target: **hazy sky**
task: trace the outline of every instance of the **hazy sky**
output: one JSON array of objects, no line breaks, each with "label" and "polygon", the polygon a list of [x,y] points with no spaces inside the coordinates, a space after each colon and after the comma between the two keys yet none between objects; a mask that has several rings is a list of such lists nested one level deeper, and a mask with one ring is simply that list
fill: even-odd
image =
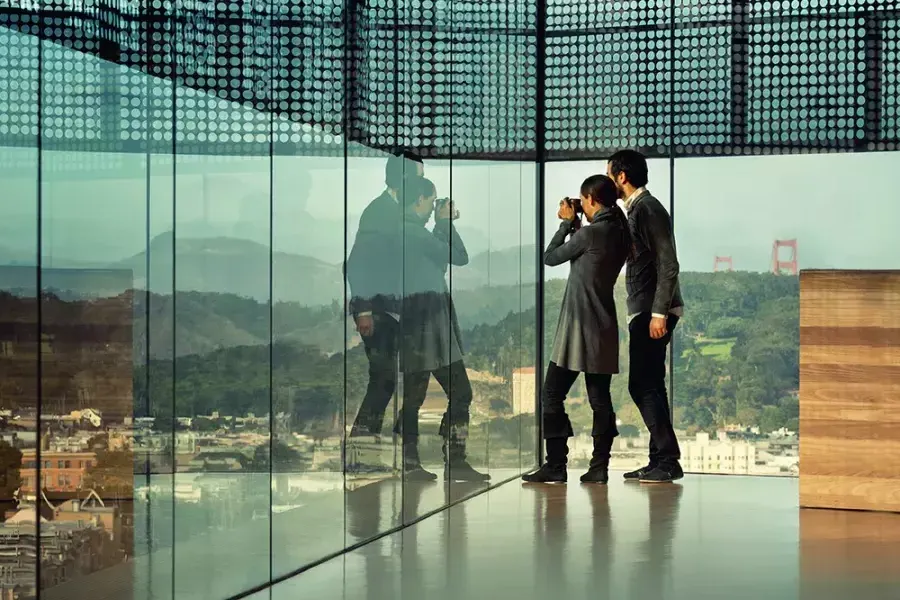
[{"label": "hazy sky", "polygon": [[[348,224],[347,244],[352,244],[358,216],[369,201],[383,191],[384,158],[352,158],[345,164],[343,157],[212,157],[178,156],[173,186],[172,156],[60,152],[44,150],[42,179],[43,251],[47,267],[83,262],[103,266],[145,250],[148,218],[151,237],[176,229],[180,238],[230,236],[269,244],[270,197],[274,203],[274,244],[277,251],[306,253],[335,264],[341,261],[345,252],[344,223]],[[683,270],[711,271],[715,255],[731,255],[737,270],[769,270],[774,239],[798,239],[800,268],[900,268],[900,240],[895,232],[900,219],[900,152],[693,159],[677,159],[674,179],[676,236]],[[452,195],[463,214],[459,223],[472,252],[507,249],[535,243],[535,164],[428,160],[426,170],[441,195]],[[0,174],[3,184],[0,206],[0,262],[34,258],[37,226],[37,156],[34,148],[0,147]],[[550,236],[557,226],[555,214],[559,197],[576,193],[583,178],[606,169],[603,161],[549,163],[546,168],[545,235]],[[673,192],[668,159],[651,162],[650,189],[668,206]],[[0,114],[9,112],[9,102],[28,100],[27,72],[8,63],[0,73],[15,74],[16,81],[3,82],[17,93],[0,97]],[[74,60],[86,69],[94,59],[81,56]],[[549,275],[564,275],[564,269],[548,270]],[[8,130],[0,119],[0,134]]]}]

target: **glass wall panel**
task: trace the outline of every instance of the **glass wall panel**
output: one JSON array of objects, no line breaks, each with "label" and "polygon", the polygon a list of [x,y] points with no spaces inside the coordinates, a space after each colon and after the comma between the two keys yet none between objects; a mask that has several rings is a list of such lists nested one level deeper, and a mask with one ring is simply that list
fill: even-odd
[{"label": "glass wall panel", "polygon": [[[150,0],[145,7],[106,11],[92,5],[39,15],[0,15],[0,169],[5,185],[0,211],[0,300],[6,303],[0,334],[0,455],[6,457],[3,502],[3,556],[16,556],[15,569],[0,569],[0,586],[15,598],[44,598],[230,598],[430,513],[533,466],[535,424],[536,164],[424,159],[423,172],[435,189],[421,187],[419,166],[388,158],[396,144],[433,156],[435,144],[471,153],[482,143],[528,157],[534,93],[513,94],[515,80],[534,76],[535,47],[517,32],[534,24],[535,7],[517,0],[499,25],[479,10],[464,10],[457,42],[486,49],[481,60],[460,68],[453,83],[464,88],[455,142],[449,139],[450,106],[426,107],[451,93],[449,7],[386,1],[347,16],[340,2],[168,3]],[[368,28],[353,38],[371,46],[369,54],[344,43],[344,31],[360,16]],[[396,540],[367,546],[373,575]],[[451,198],[462,215],[452,224],[440,214],[440,198]],[[345,141],[339,128],[347,124],[357,138],[379,143],[381,150]],[[360,68],[357,94],[343,81],[350,63]],[[415,531],[395,539],[418,560]],[[417,26],[400,34],[393,25],[401,13]],[[495,87],[487,84],[499,64],[506,70]],[[442,65],[426,78],[417,74],[433,61]],[[399,180],[388,173],[388,162],[401,165]]]},{"label": "glass wall panel", "polygon": [[446,492],[440,481],[446,479],[446,441],[451,423],[448,418],[456,392],[464,388],[466,378],[461,360],[462,348],[454,314],[451,293],[455,267],[466,263],[467,252],[461,237],[453,234],[456,224],[441,216],[439,199],[452,197],[452,164],[448,161],[424,160],[423,176],[435,186],[433,190],[416,187],[414,178],[406,178],[398,196],[403,206],[401,230],[401,280],[400,347],[401,399],[399,415],[402,448],[403,480],[403,521],[407,522],[446,505]]},{"label": "glass wall panel", "polygon": [[[638,410],[628,393],[629,345],[628,325],[625,303],[627,297],[623,272],[614,288],[619,326],[619,374],[612,377],[611,390],[619,434],[614,443],[610,465],[612,469],[630,470],[646,465],[649,448],[649,435]],[[546,164],[544,213],[545,221],[544,234],[545,246],[559,227],[558,209],[560,198],[578,196],[583,179],[595,174],[606,174],[606,160],[595,161],[550,163]],[[575,434],[569,444],[569,465],[586,469],[591,456],[593,444],[591,437],[592,415],[583,380],[581,376],[572,388],[567,401],[567,409]],[[568,265],[544,268],[544,359],[548,362],[553,344],[568,272]],[[671,202],[670,163],[665,160],[648,160],[649,180],[648,188],[668,211]]]},{"label": "glass wall panel", "polygon": [[349,146],[346,161],[345,233],[342,237],[342,252],[346,252],[346,279],[349,316],[346,320],[346,433],[345,454],[346,540],[348,544],[357,543],[401,524],[402,480],[398,477],[402,464],[400,440],[395,428],[399,409],[398,355],[399,321],[397,305],[401,294],[399,281],[401,250],[398,242],[400,221],[399,213],[379,221],[387,200],[394,201],[386,183],[387,155],[377,156],[368,155],[361,146]]},{"label": "glass wall panel", "polygon": [[39,47],[37,38],[13,31],[7,27],[19,21],[2,15],[0,22],[0,112],[5,118],[0,121],[0,173],[4,188],[0,202],[0,509],[5,517],[0,529],[3,545],[0,566],[0,589],[14,597],[35,597],[38,586],[38,527],[34,505],[39,472],[37,453],[39,403],[38,382],[39,323],[38,318],[38,206],[39,156],[37,151],[39,107]]},{"label": "glass wall panel", "polygon": [[344,483],[342,450],[345,415],[345,322],[343,273],[345,217],[345,157],[275,156],[273,166],[273,227],[272,236],[273,310],[272,386],[274,413],[272,512],[273,575],[278,576],[340,549],[344,546]]},{"label": "glass wall panel", "polygon": [[[140,147],[146,140],[145,100],[148,82],[125,68],[46,41],[41,47],[41,166],[40,429],[39,434],[40,494],[32,500],[46,522],[41,524],[42,555],[41,576],[49,596],[74,593],[84,576],[92,576],[97,589],[132,588],[134,578],[122,563],[144,550],[144,540],[135,541],[135,458],[133,447],[136,366],[145,363],[146,345],[137,334],[143,321],[144,296],[136,294],[136,264],[144,260],[147,237],[148,160],[145,152],[121,152],[118,144],[123,110],[137,125],[128,133]],[[81,150],[72,149],[76,138],[84,139]]]},{"label": "glass wall panel", "polygon": [[537,353],[537,331],[536,327],[537,295],[539,291],[537,284],[537,261],[541,255],[537,246],[537,216],[538,204],[537,181],[537,165],[533,163],[521,163],[519,172],[521,202],[518,210],[520,254],[519,323],[521,340],[518,364],[512,371],[512,407],[518,429],[519,440],[520,470],[524,472],[534,468],[537,462],[536,445],[537,428],[535,419],[537,403],[536,385]]},{"label": "glass wall panel", "polygon": [[899,153],[872,153],[696,159],[676,161],[676,233],[678,238],[686,309],[684,322],[675,336],[675,419],[682,438],[683,467],[694,472],[792,476],[798,474],[799,304],[799,269],[896,269],[900,263],[900,243],[892,228],[900,217],[900,207],[888,200],[893,188],[884,177],[900,164]]},{"label": "glass wall panel", "polygon": [[[271,157],[268,153],[269,117],[187,88],[176,89],[176,119],[174,264],[175,268],[175,367],[174,371],[176,460],[175,543],[175,597],[222,598],[270,580],[270,541],[272,448],[277,443],[272,437],[272,291],[273,287]],[[228,142],[233,139],[250,142],[239,147]],[[184,439],[183,452],[177,440]],[[177,435],[183,427],[188,435]]]},{"label": "glass wall panel", "polygon": [[[535,172],[533,166],[516,163],[477,161],[453,161],[453,197],[457,199],[460,212],[458,230],[468,252],[469,264],[455,268],[451,273],[452,293],[463,337],[464,359],[472,392],[469,433],[466,452],[470,466],[487,471],[493,481],[501,481],[518,473],[520,462],[522,423],[534,423],[533,381],[534,351],[526,345],[522,314],[534,305],[534,287],[524,290],[523,281],[527,269],[534,273],[534,234],[523,239],[522,223],[534,222]],[[468,469],[463,465],[460,473],[452,476],[471,491],[478,491],[480,481],[470,481]],[[458,498],[466,493],[452,492]]]}]

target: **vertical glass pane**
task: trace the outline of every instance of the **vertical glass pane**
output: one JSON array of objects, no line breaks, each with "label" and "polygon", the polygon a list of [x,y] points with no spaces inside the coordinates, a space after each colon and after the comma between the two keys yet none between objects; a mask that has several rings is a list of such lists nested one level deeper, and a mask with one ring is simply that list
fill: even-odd
[{"label": "vertical glass pane", "polygon": [[[183,450],[176,447],[175,576],[176,597],[225,598],[270,579],[270,519],[272,487],[271,336],[271,158],[268,154],[269,117],[191,88],[176,89],[176,130],[178,134],[176,159],[175,282],[175,428],[193,431]],[[237,139],[239,143],[208,143],[206,128],[212,124],[217,130],[211,139]],[[232,131],[248,132],[234,138]]]},{"label": "vertical glass pane", "polygon": [[386,172],[387,156],[367,152],[365,148],[354,144],[348,148],[346,197],[346,273],[349,316],[346,320],[346,411],[347,437],[345,447],[347,545],[370,538],[401,523],[402,497],[402,480],[396,476],[402,466],[400,438],[395,429],[399,411],[400,386],[398,381],[399,305],[402,297],[401,276],[400,211],[389,214],[395,198],[388,193]]},{"label": "vertical glass pane", "polygon": [[518,365],[512,372],[512,403],[514,419],[519,429],[520,471],[527,471],[535,466],[537,459],[535,451],[537,431],[535,418],[537,402],[536,386],[537,352],[536,310],[537,276],[537,260],[541,253],[537,245],[537,164],[523,162],[520,166],[520,189],[521,205],[518,212],[521,250],[520,257],[521,284],[519,291],[521,346]]},{"label": "vertical glass pane", "polygon": [[448,437],[454,396],[465,386],[465,376],[461,361],[461,343],[450,290],[455,266],[465,262],[466,250],[460,237],[453,235],[449,219],[441,218],[437,207],[441,199],[451,197],[451,162],[427,160],[424,165],[424,177],[433,184],[434,190],[417,186],[415,178],[407,178],[399,195],[402,206],[401,284],[403,289],[400,317],[401,330],[400,365],[402,385],[400,421],[404,475],[403,500],[403,521],[408,522],[424,514],[438,509],[446,503],[446,490],[436,481],[445,476]]},{"label": "vertical glass pane", "polygon": [[[900,207],[888,200],[892,187],[881,180],[900,164],[900,153],[881,153],[703,159],[680,159],[676,166],[676,232],[678,236],[686,311],[675,349],[675,412],[677,428],[684,431],[684,468],[695,472],[795,476],[799,471],[799,278],[799,269],[897,269],[900,245],[891,225],[900,219]],[[856,181],[866,181],[865,201],[847,201],[861,196]],[[722,202],[719,191],[725,184],[731,190],[727,204]],[[767,192],[760,195],[755,183],[765,179]]]},{"label": "vertical glass pane", "polygon": [[0,113],[13,118],[0,124],[0,174],[4,186],[3,199],[0,203],[0,353],[0,506],[8,516],[0,526],[4,542],[4,557],[0,563],[0,586],[15,597],[34,597],[37,591],[38,551],[35,503],[38,473],[36,451],[38,435],[38,412],[37,357],[39,346],[37,258],[38,254],[38,121],[39,51],[37,38],[13,31],[8,26],[20,26],[19,18],[0,15],[0,88],[6,91],[0,103]]},{"label": "vertical glass pane", "polygon": [[273,433],[273,574],[277,577],[342,548],[344,544],[344,482],[342,453],[345,395],[345,317],[343,288],[345,164],[344,157],[275,155],[273,165],[273,318],[272,383],[274,411]]},{"label": "vertical glass pane", "polygon": [[[626,300],[627,296],[623,272],[616,284],[614,293],[619,325],[619,374],[612,377],[611,390],[619,434],[613,445],[610,469],[631,470],[647,464],[649,449],[649,435],[642,418],[628,391],[629,351],[629,339]],[[559,227],[558,206],[561,198],[578,196],[583,180],[592,175],[606,173],[606,161],[551,163],[546,166],[545,193],[545,246]],[[575,434],[569,441],[569,466],[587,469],[593,449],[593,441],[591,437],[592,416],[583,377],[579,377],[568,395],[567,409]],[[545,362],[549,361],[568,273],[567,264],[554,267],[545,267],[544,286],[544,352]],[[670,207],[670,171],[668,160],[648,160],[649,181],[648,188],[668,211]],[[547,364],[541,367],[546,370]]]},{"label": "vertical glass pane", "polygon": [[345,258],[346,204],[345,141],[326,125],[339,123],[343,114],[344,22],[342,1],[326,0],[309,3],[277,0],[270,2],[273,17],[272,78],[273,108],[272,207],[272,508],[272,575],[278,577],[343,548],[345,540],[344,426],[346,422],[347,325],[343,265]]},{"label": "vertical glass pane", "polygon": [[[45,41],[42,47],[41,273],[40,382],[41,429],[39,443],[42,499],[36,504],[52,508],[51,518],[41,525],[43,581],[49,596],[70,597],[91,591],[130,591],[134,575],[124,562],[138,552],[145,553],[144,540],[135,541],[135,468],[144,473],[146,464],[136,464],[133,446],[136,366],[145,363],[146,344],[139,333],[145,296],[137,291],[135,265],[146,252],[148,161],[143,149],[146,138],[145,102],[148,80],[118,65]],[[135,152],[122,152],[125,126]]]},{"label": "vertical glass pane", "polygon": [[[522,406],[515,399],[528,375],[521,372],[523,251],[522,235],[523,177],[519,163],[454,161],[454,194],[461,212],[458,226],[461,236],[471,248],[467,265],[453,271],[453,296],[460,315],[465,362],[472,391],[469,434],[466,450],[466,460],[452,476],[456,482],[474,491],[485,485],[468,467],[486,471],[495,482],[518,473]],[[533,182],[529,194],[534,197]]]},{"label": "vertical glass pane", "polygon": [[[147,158],[149,178],[147,215],[149,219],[147,248],[144,253],[136,255],[130,262],[135,273],[136,301],[135,335],[145,350],[141,360],[135,367],[135,415],[133,429],[136,472],[135,491],[135,546],[134,577],[135,597],[171,595],[173,583],[174,522],[175,492],[174,484],[176,456],[192,446],[192,432],[175,427],[174,380],[174,270],[173,237],[175,210],[174,197],[174,156],[158,146]],[[152,79],[147,90],[158,104],[153,113],[159,115],[172,106],[172,82]],[[170,139],[166,144],[171,149],[171,120],[157,120],[153,132]]]}]

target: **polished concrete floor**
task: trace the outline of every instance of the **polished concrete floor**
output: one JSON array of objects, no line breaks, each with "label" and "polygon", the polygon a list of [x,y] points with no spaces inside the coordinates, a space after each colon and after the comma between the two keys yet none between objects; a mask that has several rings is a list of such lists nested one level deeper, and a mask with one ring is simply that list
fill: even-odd
[{"label": "polished concrete floor", "polygon": [[[475,497],[400,532],[378,540],[307,571],[255,596],[253,600],[311,598],[322,600],[546,599],[699,600],[785,599],[820,600],[900,600],[900,515],[797,509],[798,483],[796,479],[690,476],[678,484],[652,486],[623,483],[617,474],[610,486],[529,486],[514,482]],[[366,518],[350,524],[364,537]]]}]

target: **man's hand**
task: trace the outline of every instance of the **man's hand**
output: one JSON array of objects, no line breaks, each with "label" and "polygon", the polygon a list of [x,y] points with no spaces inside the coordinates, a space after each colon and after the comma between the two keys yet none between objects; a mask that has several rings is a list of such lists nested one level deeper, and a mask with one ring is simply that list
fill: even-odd
[{"label": "man's hand", "polygon": [[649,327],[649,331],[651,339],[662,339],[667,333],[667,319],[664,317],[654,317],[651,318]]},{"label": "man's hand", "polygon": [[558,217],[563,220],[567,221],[571,221],[575,220],[575,212],[574,207],[565,199],[560,201],[558,213]]},{"label": "man's hand", "polygon": [[361,336],[368,337],[372,336],[374,332],[374,321],[372,315],[362,315],[357,317],[356,322],[356,326],[357,330]]}]

